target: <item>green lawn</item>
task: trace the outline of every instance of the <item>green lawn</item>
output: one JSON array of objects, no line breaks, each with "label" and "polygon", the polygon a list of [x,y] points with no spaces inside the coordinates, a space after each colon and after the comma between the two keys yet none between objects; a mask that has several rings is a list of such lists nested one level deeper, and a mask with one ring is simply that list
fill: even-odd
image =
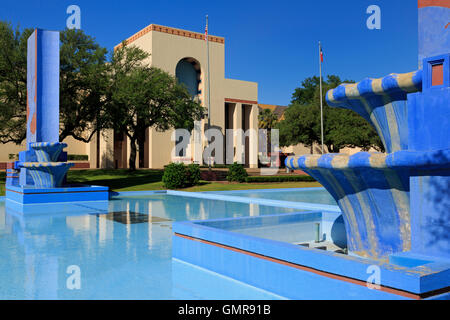
[{"label": "green lawn", "polygon": [[[68,174],[68,183],[82,183],[107,186],[114,191],[132,191],[155,190],[163,190],[165,189],[161,180],[163,172],[162,170],[139,170],[132,172],[125,169],[118,169],[112,170],[104,169],[97,170],[71,170]],[[260,189],[289,188],[316,187],[322,186],[317,182],[300,182],[254,183],[239,183],[217,182],[210,182],[202,181],[200,185],[183,189],[181,190],[194,192],[203,191],[216,191],[237,190]],[[0,172],[0,195],[4,195],[5,172]]]},{"label": "green lawn", "polygon": [[4,171],[0,171],[0,196],[6,195],[5,194],[5,182],[6,172]]}]

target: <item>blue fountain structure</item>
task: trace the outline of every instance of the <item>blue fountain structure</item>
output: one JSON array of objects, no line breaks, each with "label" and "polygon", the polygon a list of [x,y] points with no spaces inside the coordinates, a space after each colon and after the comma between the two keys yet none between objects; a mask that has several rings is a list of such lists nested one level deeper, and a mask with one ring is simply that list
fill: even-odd
[{"label": "blue fountain structure", "polygon": [[36,29],[28,40],[27,73],[27,150],[19,152],[19,160],[8,164],[7,168],[6,191],[7,206],[12,207],[18,211],[23,212],[27,211],[27,205],[41,203],[108,200],[109,192],[107,187],[78,185],[74,186],[65,185],[66,172],[75,164],[67,162],[67,153],[62,150],[68,145],[59,141],[59,32]]},{"label": "blue fountain structure", "polygon": [[[424,59],[422,70],[406,74],[392,74],[380,79],[367,79],[357,84],[344,84],[328,92],[326,98],[330,106],[350,109],[361,115],[374,126],[380,136],[387,153],[375,153],[361,152],[351,156],[343,154],[310,155],[287,158],[286,165],[291,168],[303,170],[318,180],[333,196],[342,210],[347,234],[347,244],[350,253],[360,257],[388,261],[392,255],[408,253],[424,254],[439,259],[450,259],[450,204],[450,82],[450,54]],[[435,74],[437,65],[444,69],[443,73]]]},{"label": "blue fountain structure", "polygon": [[[173,257],[291,299],[450,299],[450,53],[425,59],[422,70],[406,74],[392,74],[380,79],[368,79],[356,84],[344,84],[327,93],[328,105],[356,111],[374,126],[381,137],[387,153],[373,152],[361,152],[354,155],[338,154],[309,155],[286,158],[286,166],[292,169],[301,169],[319,181],[335,199],[341,209],[320,208],[308,203],[303,206],[305,211],[285,214],[201,221],[173,222]],[[315,243],[333,243],[346,248],[347,252],[342,253],[311,248],[311,242],[300,245],[285,237],[288,235],[298,239],[306,233],[308,221],[313,222],[317,233]],[[293,223],[297,223],[298,232],[286,228]],[[261,204],[274,205],[270,200],[259,199]],[[250,231],[244,234],[239,233],[243,228]]]},{"label": "blue fountain structure", "polygon": [[[296,207],[305,210],[287,214],[173,223],[173,257],[291,299],[450,299],[450,53],[449,40],[450,2],[438,0],[418,0],[420,70],[405,74],[392,74],[379,79],[367,79],[355,84],[344,84],[328,92],[326,98],[329,106],[354,110],[373,125],[383,142],[386,152],[362,152],[352,155],[340,154],[309,155],[286,158],[286,166],[292,169],[301,169],[319,181],[335,199],[339,207],[319,207],[315,204],[297,202]],[[347,249],[343,253],[327,249],[326,242]],[[276,205],[269,199],[247,199],[251,203],[256,202],[267,205]],[[312,231],[312,225],[316,234],[315,241],[311,236],[307,244],[301,237]],[[322,245],[322,251],[314,247],[318,243]]]}]

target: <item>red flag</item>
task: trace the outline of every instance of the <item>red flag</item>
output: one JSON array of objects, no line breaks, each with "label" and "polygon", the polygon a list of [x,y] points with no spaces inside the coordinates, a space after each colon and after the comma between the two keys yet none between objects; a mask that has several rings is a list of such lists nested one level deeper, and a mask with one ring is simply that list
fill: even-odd
[{"label": "red flag", "polygon": [[205,41],[208,41],[208,25],[206,25],[205,30]]},{"label": "red flag", "polygon": [[322,47],[320,45],[320,57],[322,64],[324,60],[323,55]]}]

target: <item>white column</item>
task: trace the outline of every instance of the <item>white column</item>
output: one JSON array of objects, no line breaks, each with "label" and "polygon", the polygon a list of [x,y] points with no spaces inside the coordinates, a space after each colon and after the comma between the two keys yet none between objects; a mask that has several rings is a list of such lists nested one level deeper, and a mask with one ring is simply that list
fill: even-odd
[{"label": "white column", "polygon": [[114,132],[111,128],[107,130],[103,130],[100,135],[100,167],[103,168],[114,168]]},{"label": "white column", "polygon": [[245,145],[243,144],[243,140],[242,115],[242,104],[240,103],[236,103],[234,108],[233,117],[234,142],[235,151],[234,160],[235,161],[239,163],[243,163],[243,156],[245,153]]},{"label": "white column", "polygon": [[252,107],[250,117],[250,122],[249,129],[250,127],[249,146],[249,164],[250,168],[258,168],[258,118],[259,110],[258,105],[252,105]]},{"label": "white column", "polygon": [[195,121],[194,123],[194,127],[191,141],[193,148],[192,152],[193,162],[198,164],[202,164],[202,153],[203,149],[202,142],[202,131],[201,133],[202,122],[200,121]]}]

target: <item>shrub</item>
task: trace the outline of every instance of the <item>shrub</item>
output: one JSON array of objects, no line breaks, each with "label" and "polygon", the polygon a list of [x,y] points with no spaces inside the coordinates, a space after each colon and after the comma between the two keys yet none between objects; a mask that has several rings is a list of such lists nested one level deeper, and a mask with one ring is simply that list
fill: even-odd
[{"label": "shrub", "polygon": [[191,186],[199,184],[201,177],[200,168],[198,164],[189,164],[186,168],[187,179],[187,183],[190,187]]},{"label": "shrub", "polygon": [[313,182],[317,181],[312,177],[307,175],[301,175],[299,176],[255,176],[247,177],[246,180],[247,183],[254,183],[273,182]]},{"label": "shrub", "polygon": [[164,186],[169,189],[176,189],[183,188],[199,184],[201,177],[199,165],[195,164],[191,164],[187,166],[182,163],[171,163],[164,167],[164,173],[162,179]]},{"label": "shrub", "polygon": [[248,175],[243,165],[236,162],[230,166],[228,171],[227,180],[230,182],[235,181],[240,182],[244,182],[248,176]]},{"label": "shrub", "polygon": [[165,167],[164,172],[162,179],[164,186],[169,189],[173,189],[182,188],[186,186],[187,182],[187,173],[186,166],[182,163],[171,163]]},{"label": "shrub", "polygon": [[[215,164],[210,167],[217,169],[222,168],[222,169],[224,168],[228,168],[232,165],[224,164]],[[200,168],[209,168],[209,166],[205,165],[201,165]]]},{"label": "shrub", "polygon": [[68,160],[71,161],[88,161],[88,155],[81,155],[73,154],[69,154],[67,157]]}]

